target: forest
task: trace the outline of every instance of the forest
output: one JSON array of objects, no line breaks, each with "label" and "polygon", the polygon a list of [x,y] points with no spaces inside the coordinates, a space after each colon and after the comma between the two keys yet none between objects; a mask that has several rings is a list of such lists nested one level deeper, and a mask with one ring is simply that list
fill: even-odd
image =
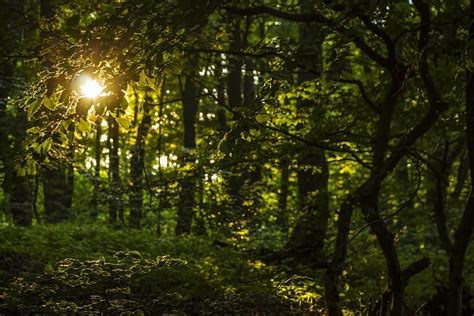
[{"label": "forest", "polygon": [[121,0],[0,0],[0,315],[82,314],[93,315],[474,315],[474,200],[474,0]]}]

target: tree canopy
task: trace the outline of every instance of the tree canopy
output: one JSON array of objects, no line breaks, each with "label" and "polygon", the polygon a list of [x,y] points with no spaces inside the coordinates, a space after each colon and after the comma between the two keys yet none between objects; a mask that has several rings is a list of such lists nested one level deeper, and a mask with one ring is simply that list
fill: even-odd
[{"label": "tree canopy", "polygon": [[0,27],[0,234],[5,242],[0,247],[0,278],[5,284],[0,301],[0,312],[83,312],[148,314],[165,313],[204,314],[272,314],[469,315],[473,313],[474,255],[471,245],[474,223],[474,5],[471,0],[352,0],[140,1],[136,0],[80,1],[47,0],[1,1]]}]

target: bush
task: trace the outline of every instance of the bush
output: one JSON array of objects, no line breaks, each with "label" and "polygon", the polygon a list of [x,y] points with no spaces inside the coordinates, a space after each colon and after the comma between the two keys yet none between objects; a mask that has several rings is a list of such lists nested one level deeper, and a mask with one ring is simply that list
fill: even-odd
[{"label": "bush", "polygon": [[137,252],[119,252],[109,259],[103,257],[93,260],[82,261],[75,259],[65,259],[60,261],[54,266],[47,264],[43,273],[15,278],[10,287],[4,289],[2,307],[4,311],[37,312],[45,313],[72,312],[97,312],[107,314],[121,312],[141,313],[140,311],[149,313],[154,312],[179,312],[194,314],[205,308],[204,302],[211,300],[217,296],[205,280],[187,266],[185,261],[164,256],[158,257],[154,260],[142,258],[141,254]]}]

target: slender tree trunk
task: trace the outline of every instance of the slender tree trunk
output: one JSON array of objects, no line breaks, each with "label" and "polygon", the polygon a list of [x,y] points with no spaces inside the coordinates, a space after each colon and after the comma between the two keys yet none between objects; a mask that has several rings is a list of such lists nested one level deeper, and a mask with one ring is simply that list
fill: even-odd
[{"label": "slender tree trunk", "polygon": [[[136,139],[136,142],[131,152],[130,169],[131,184],[130,189],[130,216],[129,225],[133,228],[140,228],[141,224],[143,204],[144,171],[145,147],[145,142],[151,122],[151,119],[149,111],[151,99],[147,91],[146,93],[145,100],[143,107],[143,111],[141,120],[138,124]],[[136,112],[138,108],[138,102],[137,100]]]},{"label": "slender tree trunk", "polygon": [[[242,60],[240,56],[228,55],[229,63],[228,67],[229,71],[227,78],[227,84],[228,104],[230,108],[238,110],[242,105]],[[244,183],[239,165],[231,169],[231,173],[228,177],[227,182],[227,192],[229,196],[229,208],[232,213],[232,220],[243,217],[244,208],[243,203],[243,199],[241,189]],[[240,18],[239,18],[231,14],[229,16],[229,23],[232,32],[229,47],[230,51],[237,51],[242,48]],[[233,119],[238,120],[242,117],[237,113]],[[240,133],[234,132],[232,138],[236,135],[240,138]],[[240,154],[235,155],[231,158],[238,159]]]},{"label": "slender tree trunk", "polygon": [[120,162],[118,153],[119,145],[119,126],[113,115],[109,113],[108,118],[108,132],[109,166],[109,191],[108,198],[109,218],[110,224],[114,225],[119,220],[122,226],[124,224],[122,186],[120,174]]},{"label": "slender tree trunk", "polygon": [[93,180],[93,193],[91,201],[91,218],[96,219],[99,213],[99,204],[100,186],[101,182],[100,177],[100,166],[102,150],[101,143],[101,137],[102,133],[101,124],[101,120],[98,116],[95,123],[96,130],[95,137],[94,151],[95,157],[95,162]]},{"label": "slender tree trunk", "polygon": [[[297,173],[299,202],[299,210],[301,214],[285,248],[294,249],[295,257],[303,260],[316,261],[321,261],[323,251],[329,217],[329,201],[328,186],[329,174],[328,167],[324,150],[317,148],[308,149],[304,148],[297,157],[298,165]],[[302,54],[316,55],[315,69],[308,69],[302,68],[298,78],[299,84],[319,78],[313,73],[321,73],[322,67],[322,46],[323,36],[321,32],[314,31],[318,29],[317,25],[308,23],[301,23],[299,30],[299,43]],[[300,0],[300,13],[309,13],[313,12],[314,1],[310,0]],[[313,105],[311,102],[299,102],[298,107],[302,110]]]},{"label": "slender tree trunk", "polygon": [[[218,81],[216,89],[217,89],[217,97],[219,104],[225,104],[225,87],[221,62],[219,59],[216,64],[216,71],[215,69],[217,79]],[[225,133],[228,129],[226,111],[221,107],[217,110],[217,114],[218,128],[221,133]]]},{"label": "slender tree trunk", "polygon": [[[406,153],[401,151],[394,151],[391,157],[386,159],[393,114],[403,87],[403,83],[405,79],[405,70],[399,66],[397,60],[390,60],[394,64],[391,73],[390,83],[382,105],[375,135],[371,173],[367,181],[345,199],[338,215],[338,231],[336,241],[336,250],[328,266],[326,277],[326,281],[337,281],[345,261],[351,217],[355,206],[360,206],[368,224],[376,236],[386,262],[391,296],[390,301],[390,307],[392,315],[405,315],[405,305],[403,301],[404,283],[395,244],[394,234],[388,229],[388,225],[380,215],[378,207],[378,201],[381,184],[383,180],[397,165]],[[427,119],[422,121],[411,132],[417,131],[415,135],[406,138],[407,144],[399,144],[407,147],[426,132],[437,118],[438,109],[433,107],[427,115]],[[326,284],[326,291],[331,296],[327,306],[333,315],[341,315],[342,311],[339,299],[335,294],[338,285]]]},{"label": "slender tree trunk", "polygon": [[288,218],[287,209],[289,190],[289,162],[285,159],[280,160],[280,186],[278,200],[278,216],[277,223],[279,227],[283,232],[288,233]]},{"label": "slender tree trunk", "polygon": [[205,215],[205,211],[206,213],[204,198],[205,196],[203,176],[204,174],[203,168],[198,166],[197,178],[198,184],[197,183],[198,189],[198,211],[195,218],[195,223],[194,233],[199,236],[206,236],[207,234],[206,230]]},{"label": "slender tree trunk", "polygon": [[[9,86],[12,81],[14,73],[14,66],[9,62],[5,62],[1,64],[1,72],[0,83],[6,88],[0,89],[0,158],[3,164],[3,171],[4,175],[3,188],[5,198],[14,223],[21,226],[27,226],[31,225],[33,213],[32,194],[30,182],[27,176],[19,176],[15,168],[15,161],[18,155],[21,151],[21,144],[25,136],[25,131],[27,127],[27,123],[25,114],[21,112],[14,117],[10,116],[7,111],[7,98],[10,91]],[[13,144],[9,138],[9,130],[13,130],[13,135],[14,139]]]},{"label": "slender tree trunk", "polygon": [[347,195],[342,203],[338,213],[336,242],[335,243],[335,249],[330,262],[327,267],[325,275],[325,293],[326,303],[329,315],[334,316],[338,316],[342,315],[342,308],[339,295],[338,284],[339,277],[343,270],[347,254],[347,248],[348,238],[350,231],[350,226],[352,215],[357,203],[357,198],[358,192],[354,192],[353,194]]},{"label": "slender tree trunk", "polygon": [[447,200],[447,196],[449,181],[449,176],[451,172],[452,166],[455,160],[459,155],[463,149],[464,142],[459,143],[453,150],[450,150],[449,142],[446,136],[443,145],[438,144],[437,149],[434,155],[438,159],[434,159],[431,163],[431,168],[433,169],[428,175],[428,186],[426,198],[426,204],[429,210],[433,210],[433,216],[437,229],[439,237],[441,248],[446,251],[447,255],[451,257],[452,243],[447,221],[447,217],[445,207]]},{"label": "slender tree trunk", "polygon": [[[158,129],[158,161],[159,159],[158,168],[158,180],[161,185],[163,182],[163,174],[162,167],[160,161],[163,152],[162,149],[163,145],[162,143],[163,127],[162,129],[163,121],[163,105],[166,88],[166,78],[163,78],[161,85],[161,92],[159,100],[158,121],[159,126]],[[167,194],[166,185],[159,192],[158,200],[158,204],[156,217],[157,225],[156,231],[158,236],[161,236],[162,232],[161,231],[161,211],[164,205],[164,200]]]},{"label": "slender tree trunk", "polygon": [[[466,253],[473,233],[474,225],[474,78],[473,71],[466,67],[465,105],[466,109],[467,145],[469,157],[469,161],[471,184],[471,192],[468,200],[460,223],[455,234],[452,250],[452,254],[449,261],[449,283],[448,306],[448,315],[458,316],[462,314],[462,298],[464,279],[464,266]],[[469,43],[466,47],[470,47],[470,53],[473,54],[472,45],[474,42],[474,1],[470,0],[470,14]]]},{"label": "slender tree trunk", "polygon": [[176,232],[177,235],[191,232],[192,221],[194,216],[195,197],[196,177],[195,171],[196,169],[194,165],[195,161],[196,137],[196,131],[195,127],[196,123],[196,118],[199,101],[196,97],[199,92],[191,77],[186,77],[184,88],[182,92],[183,100],[184,143],[183,166],[186,170],[181,181],[180,200],[180,206],[178,210],[178,214]]},{"label": "slender tree trunk", "polygon": [[395,236],[388,228],[385,222],[380,216],[378,208],[378,192],[377,192],[361,199],[361,208],[372,230],[377,237],[378,242],[386,261],[389,283],[390,281],[391,300],[390,309],[393,315],[405,315],[404,290],[404,281],[402,277],[402,272],[395,244]]}]

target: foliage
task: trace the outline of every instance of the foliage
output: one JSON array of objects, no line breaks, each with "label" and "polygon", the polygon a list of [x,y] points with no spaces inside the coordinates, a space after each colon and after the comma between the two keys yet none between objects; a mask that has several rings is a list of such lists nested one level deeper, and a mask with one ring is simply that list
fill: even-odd
[{"label": "foliage", "polygon": [[[96,1],[31,0],[27,1],[0,1],[0,225],[0,280],[5,282],[4,308],[26,312],[179,313],[236,313],[307,312],[340,315],[344,312],[399,315],[446,310],[452,315],[471,314],[470,295],[474,282],[472,238],[474,223],[474,159],[474,83],[473,70],[474,6],[472,0],[354,1],[311,0],[289,1],[150,1],[128,0]],[[101,87],[102,93],[93,97],[82,91],[84,82]]]},{"label": "foliage", "polygon": [[246,257],[231,248],[214,246],[212,240],[189,236],[158,238],[151,232],[146,230],[126,231],[109,229],[100,225],[81,227],[71,224],[61,224],[24,229],[18,228],[1,228],[0,233],[8,242],[1,246],[0,255],[5,263],[8,257],[12,264],[1,264],[2,289],[1,308],[2,312],[39,312],[43,313],[86,312],[99,312],[106,313],[123,312],[152,314],[156,311],[209,314],[236,312],[281,311],[291,307],[300,310],[310,308],[311,304],[298,296],[301,292],[310,295],[308,289],[298,287],[298,293],[283,293],[280,288],[287,278],[284,273],[275,271],[258,260]]}]

